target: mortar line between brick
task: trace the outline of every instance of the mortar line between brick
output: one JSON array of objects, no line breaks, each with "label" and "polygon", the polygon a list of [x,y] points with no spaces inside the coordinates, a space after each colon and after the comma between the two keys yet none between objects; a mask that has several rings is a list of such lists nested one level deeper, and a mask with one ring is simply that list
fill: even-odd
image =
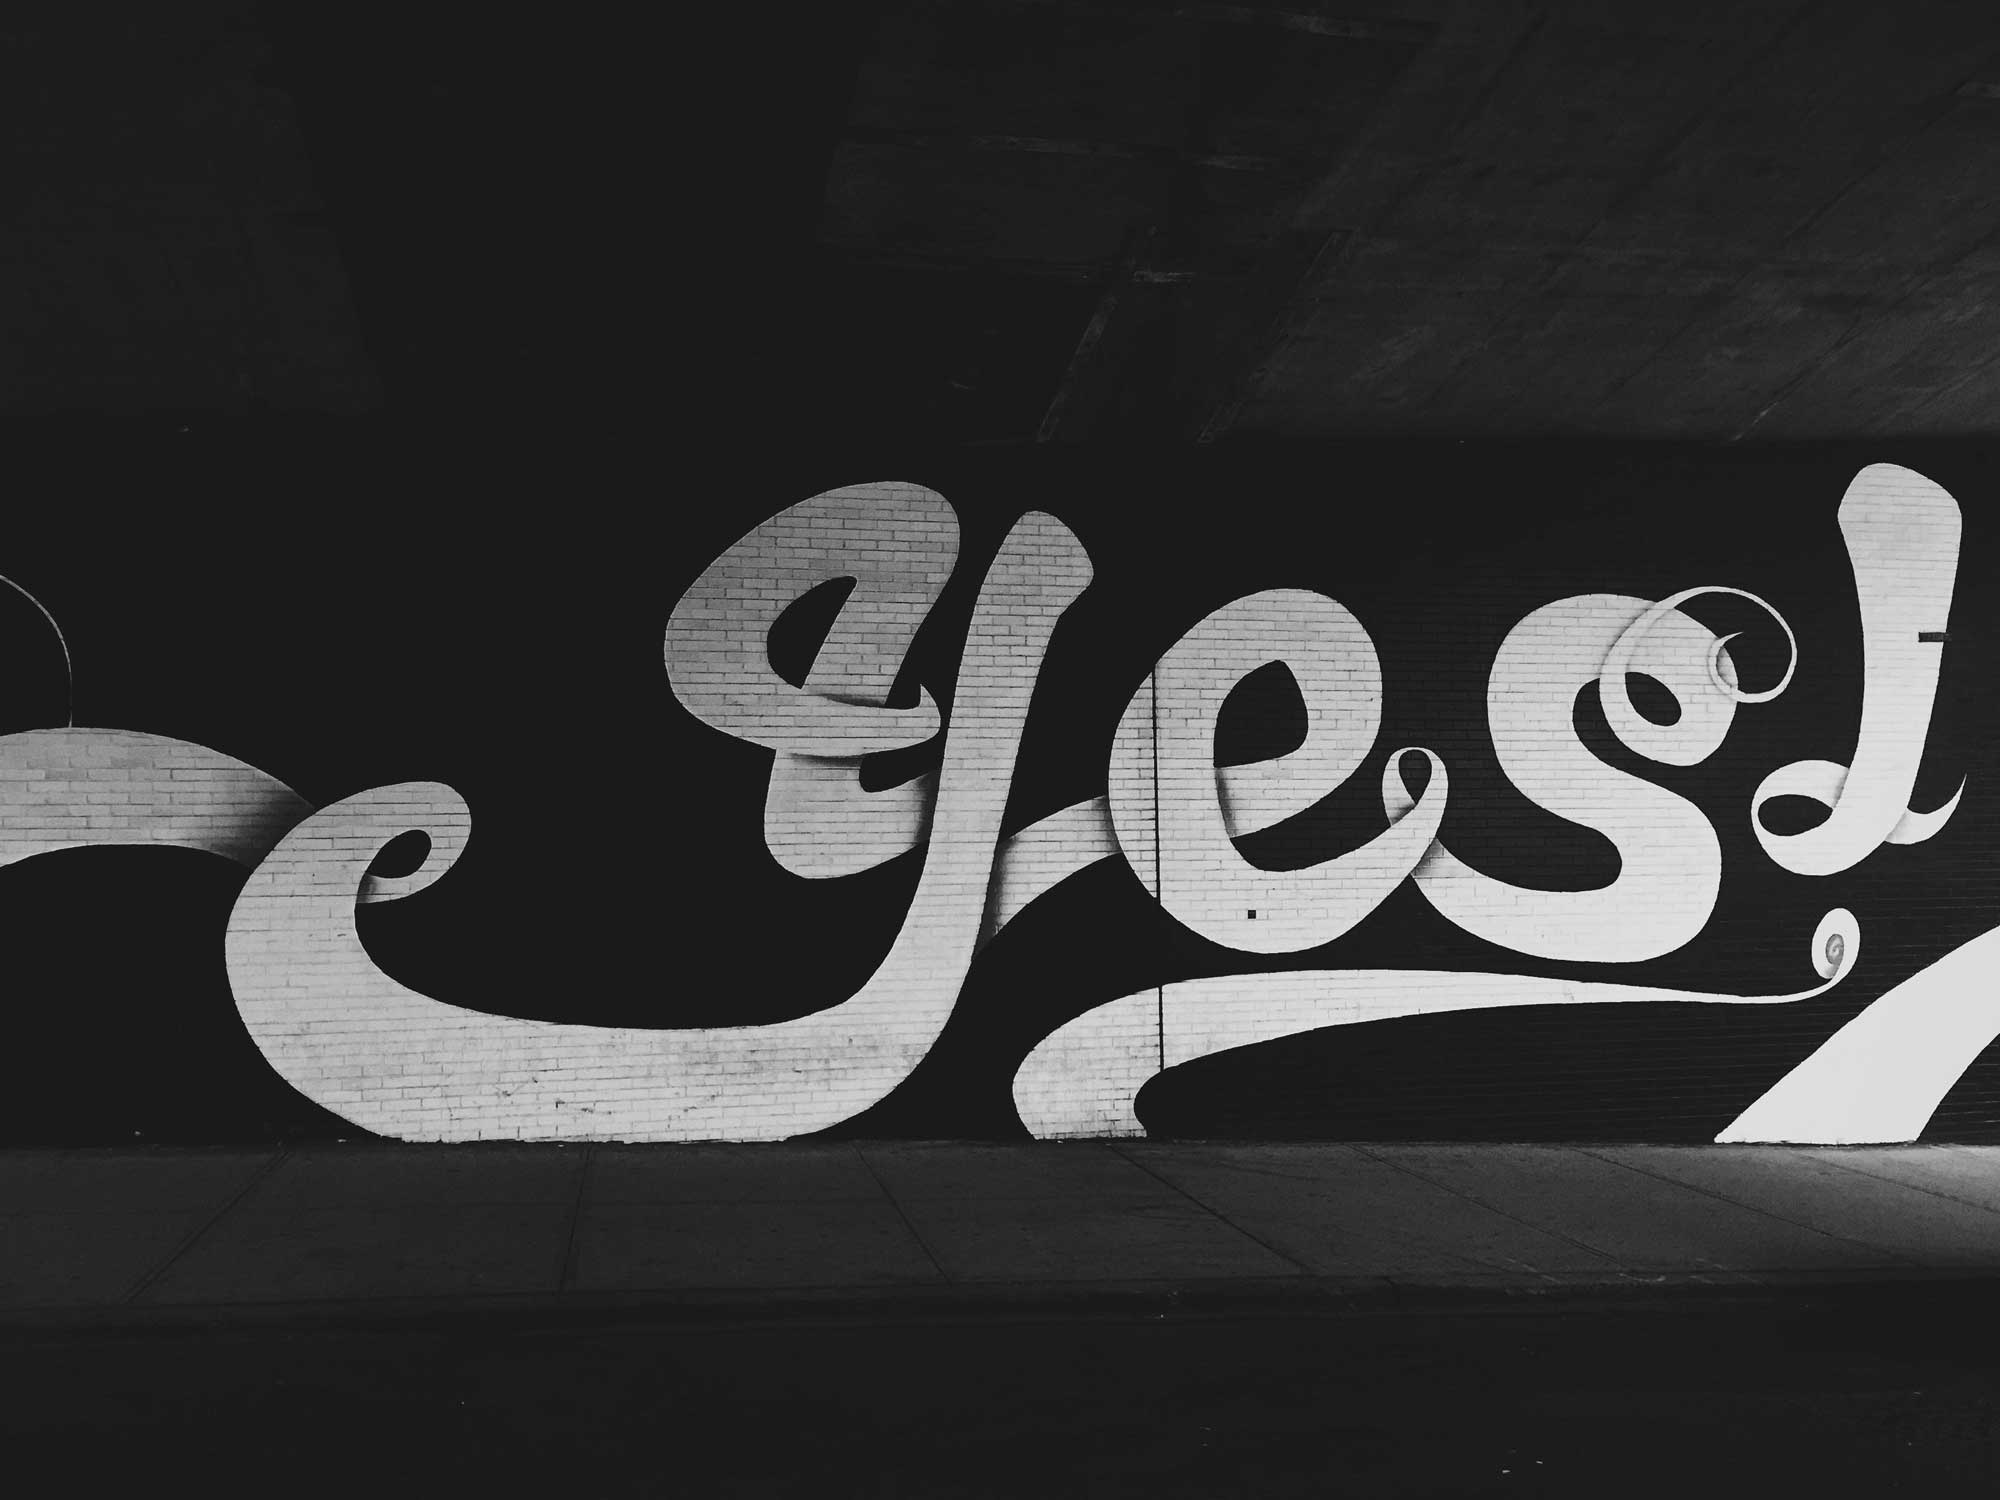
[{"label": "mortar line between brick", "polygon": [[558,1295],[568,1289],[574,1280],[578,1250],[580,1225],[583,1214],[589,1179],[594,1162],[595,1145],[586,1142],[578,1174],[576,1190],[571,1203],[567,1231],[557,1270],[555,1290]]},{"label": "mortar line between brick", "polygon": [[1113,1154],[1182,1196],[1229,1229],[1264,1248],[1296,1268],[1302,1275],[1315,1276],[1320,1274],[1308,1265],[1279,1248],[1276,1244],[1236,1223],[1213,1206],[1119,1147],[1115,1142],[1108,1140],[1102,1143]]},{"label": "mortar line between brick", "polygon": [[901,1220],[912,1237],[922,1250],[942,1282],[951,1283],[955,1280],[946,1271],[941,1261],[921,1234],[905,1209],[859,1145],[850,1148]]},{"label": "mortar line between brick", "polygon": [[281,1146],[278,1151],[262,1164],[246,1181],[154,1267],[142,1275],[119,1301],[121,1305],[130,1305],[169,1271],[212,1229],[271,1176],[292,1154],[291,1146]]}]

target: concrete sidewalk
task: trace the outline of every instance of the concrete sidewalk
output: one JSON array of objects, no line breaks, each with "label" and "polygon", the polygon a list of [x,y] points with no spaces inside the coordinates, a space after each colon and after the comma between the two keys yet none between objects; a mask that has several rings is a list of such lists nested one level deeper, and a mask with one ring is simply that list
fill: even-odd
[{"label": "concrete sidewalk", "polygon": [[1941,1146],[1841,1148],[1085,1142],[1017,1145],[883,1143],[749,1146],[415,1146],[377,1143],[285,1149],[14,1150],[0,1156],[0,1324],[123,1323],[189,1319],[349,1317],[512,1308],[747,1314],[802,1305],[847,1308],[1089,1305],[1152,1298],[1178,1305],[1329,1298],[1340,1303],[1665,1288],[1751,1288],[2000,1276],[2000,1148]]}]

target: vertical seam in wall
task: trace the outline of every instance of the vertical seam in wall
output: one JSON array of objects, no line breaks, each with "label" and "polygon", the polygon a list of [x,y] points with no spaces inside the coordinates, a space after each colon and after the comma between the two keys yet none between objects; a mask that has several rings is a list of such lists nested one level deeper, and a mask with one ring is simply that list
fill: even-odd
[{"label": "vertical seam in wall", "polygon": [[594,1159],[594,1144],[587,1143],[584,1147],[582,1163],[578,1175],[576,1190],[571,1203],[568,1225],[562,1253],[558,1263],[555,1291],[560,1294],[569,1288],[575,1276],[579,1237],[579,1229]]},{"label": "vertical seam in wall", "polygon": [[122,1305],[129,1305],[156,1283],[208,1232],[277,1170],[292,1154],[290,1146],[283,1146],[256,1170],[245,1183],[189,1234],[163,1259],[139,1278],[120,1300]]},{"label": "vertical seam in wall", "polygon": [[950,1283],[953,1279],[947,1272],[930,1245],[926,1242],[905,1210],[859,1145],[850,1148],[903,1223],[910,1236],[919,1246],[942,1282]]},{"label": "vertical seam in wall", "polygon": [[[1158,748],[1159,726],[1158,699],[1158,667],[1149,676],[1149,709],[1152,733],[1150,739],[1152,795],[1152,815],[1154,894],[1156,903],[1164,911],[1161,845],[1159,763]],[[1166,1069],[1164,1030],[1164,982],[1156,986],[1156,1032],[1158,1072]]]}]

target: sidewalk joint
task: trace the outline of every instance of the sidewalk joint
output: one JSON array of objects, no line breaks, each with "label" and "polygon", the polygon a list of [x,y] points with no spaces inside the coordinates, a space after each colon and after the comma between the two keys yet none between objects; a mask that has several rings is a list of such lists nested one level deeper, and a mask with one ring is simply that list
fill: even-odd
[{"label": "sidewalk joint", "polygon": [[1113,1154],[1185,1198],[1229,1229],[1258,1245],[1294,1267],[1303,1275],[1314,1276],[1318,1274],[1307,1264],[1284,1251],[1266,1238],[1244,1228],[1182,1186],[1126,1152],[1115,1141],[1107,1140],[1101,1143]]},{"label": "sidewalk joint", "polygon": [[1872,1171],[1864,1166],[1857,1165],[1847,1156],[1830,1151],[1822,1154],[1816,1150],[1812,1159],[1875,1181],[1903,1187],[1956,1204],[1991,1214],[2000,1212],[1991,1205],[1967,1198],[1921,1183],[1883,1171]]},{"label": "sidewalk joint", "polygon": [[1581,1146],[1568,1148],[1605,1164],[1624,1169],[1653,1179],[1771,1219],[1792,1228],[1854,1246],[1882,1256],[1898,1266],[1922,1267],[1924,1262],[1900,1254],[1872,1241],[1855,1238],[1799,1221],[1765,1207],[1631,1163],[1617,1160]]},{"label": "sidewalk joint", "polygon": [[[1530,1230],[1563,1242],[1603,1259],[1622,1273],[1629,1273],[1632,1269],[1623,1258],[1554,1227],[1529,1220],[1475,1194],[1410,1167],[1395,1159],[1367,1150],[1364,1142],[1346,1142],[1348,1147],[1367,1159],[1394,1170]],[[1531,1267],[1535,1274],[1554,1280],[1550,1274]]]},{"label": "sidewalk joint", "polygon": [[293,1155],[290,1145],[283,1145],[210,1215],[184,1238],[166,1257],[139,1278],[118,1302],[129,1306],[161,1279],[191,1250],[193,1246],[276,1172]]},{"label": "sidewalk joint", "polygon": [[855,1143],[850,1148],[904,1224],[913,1239],[919,1246],[943,1283],[951,1284],[955,1281],[947,1272],[932,1248],[919,1232],[907,1212],[883,1179],[860,1145]]},{"label": "sidewalk joint", "polygon": [[579,1243],[579,1232],[590,1176],[594,1162],[595,1143],[585,1143],[580,1167],[578,1171],[576,1190],[572,1200],[562,1253],[558,1261],[555,1292],[559,1295],[571,1288],[575,1277]]}]

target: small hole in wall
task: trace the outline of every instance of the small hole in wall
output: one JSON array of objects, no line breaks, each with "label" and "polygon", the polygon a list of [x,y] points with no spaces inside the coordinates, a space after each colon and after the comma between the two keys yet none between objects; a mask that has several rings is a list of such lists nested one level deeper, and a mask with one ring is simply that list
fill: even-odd
[{"label": "small hole in wall", "polygon": [[431,844],[429,836],[421,830],[409,830],[395,837],[378,852],[368,869],[368,874],[386,878],[399,878],[414,874],[422,866],[430,851]]},{"label": "small hole in wall", "polygon": [[1627,672],[1625,676],[1626,693],[1637,713],[1649,722],[1663,727],[1675,724],[1681,716],[1681,707],[1673,693],[1657,679],[1645,674]]}]

